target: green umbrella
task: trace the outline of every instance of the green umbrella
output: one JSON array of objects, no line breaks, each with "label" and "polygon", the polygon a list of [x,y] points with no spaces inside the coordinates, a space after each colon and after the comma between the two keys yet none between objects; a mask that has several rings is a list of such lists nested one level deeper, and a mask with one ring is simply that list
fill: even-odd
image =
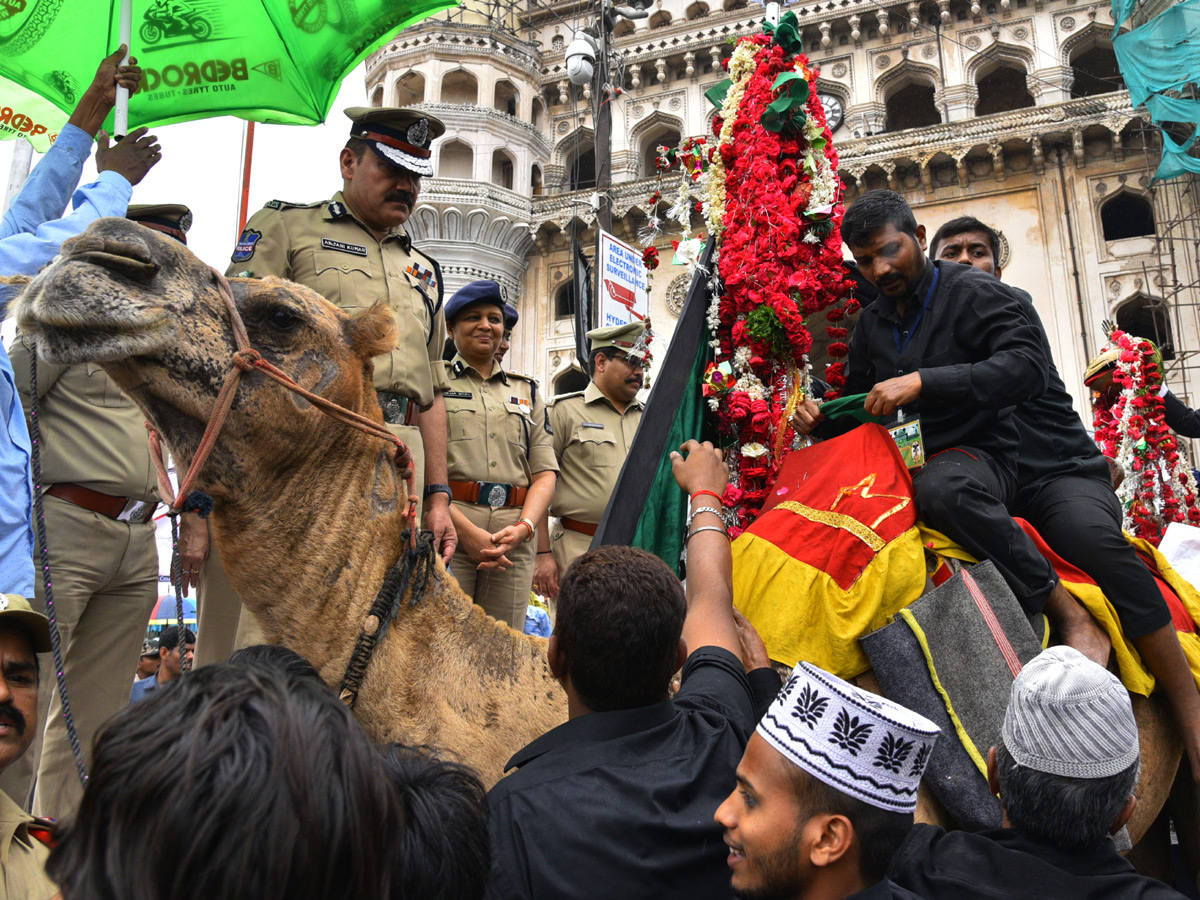
[{"label": "green umbrella", "polygon": [[[158,125],[229,114],[253,121],[281,124],[318,124],[324,120],[344,75],[400,29],[458,3],[447,0],[127,0],[132,20],[131,51],[144,71],[142,88],[129,102],[129,127]],[[91,81],[99,61],[119,46],[120,0],[1,0],[0,5],[0,76],[51,101],[59,109],[69,113]],[[0,138],[16,136],[13,129],[0,120]],[[105,127],[114,130],[111,116]]]},{"label": "green umbrella", "polygon": [[0,141],[22,137],[30,141],[37,152],[46,152],[68,118],[68,113],[64,112],[48,100],[24,87],[0,77]]}]

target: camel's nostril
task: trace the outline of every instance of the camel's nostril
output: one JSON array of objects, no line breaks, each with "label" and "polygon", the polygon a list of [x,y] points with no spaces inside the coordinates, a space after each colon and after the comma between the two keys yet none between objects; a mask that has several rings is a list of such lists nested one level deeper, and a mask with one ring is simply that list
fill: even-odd
[{"label": "camel's nostril", "polygon": [[80,259],[141,283],[149,283],[158,273],[160,269],[159,265],[151,260],[148,254],[129,255],[130,247],[125,245],[116,245],[106,241],[105,249],[73,254],[73,258]]}]

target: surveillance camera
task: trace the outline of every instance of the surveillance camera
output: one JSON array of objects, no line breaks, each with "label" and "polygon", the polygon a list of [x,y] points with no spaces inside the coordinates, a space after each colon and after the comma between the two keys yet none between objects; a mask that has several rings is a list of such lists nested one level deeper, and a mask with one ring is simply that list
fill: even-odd
[{"label": "surveillance camera", "polygon": [[566,65],[568,78],[572,84],[579,85],[589,84],[593,77],[598,47],[595,39],[585,32],[579,30],[566,50]]}]

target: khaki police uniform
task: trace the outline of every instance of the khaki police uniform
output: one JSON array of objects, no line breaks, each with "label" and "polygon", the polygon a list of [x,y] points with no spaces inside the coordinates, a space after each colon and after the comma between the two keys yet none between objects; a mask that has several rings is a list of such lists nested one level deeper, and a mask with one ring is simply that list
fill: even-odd
[{"label": "khaki police uniform", "polygon": [[25,813],[7,794],[0,792],[0,872],[0,896],[14,900],[50,900],[60,893],[58,888],[45,873],[45,863],[49,855],[49,849],[29,833],[29,827],[35,823],[33,817]]},{"label": "khaki police uniform", "polygon": [[[448,473],[455,494],[454,505],[474,524],[492,534],[519,521],[526,491],[536,473],[557,470],[547,413],[533,378],[507,372],[497,363],[491,376],[486,380],[458,354],[443,364],[448,385],[444,393],[448,423]],[[449,566],[465,593],[494,617],[521,630],[532,584],[537,540],[518,542],[507,555],[514,565],[502,571],[478,571],[461,543]],[[460,499],[464,483],[475,483],[476,502]]]},{"label": "khaki police uniform", "polygon": [[595,529],[604,513],[642,417],[643,405],[636,397],[621,413],[593,382],[583,391],[558,396],[552,400],[548,411],[553,433],[553,447],[560,469],[550,513],[560,520],[551,531],[551,549],[561,576],[575,559],[589,549]]},{"label": "khaki police uniform", "polygon": [[[158,595],[158,561],[153,514],[158,502],[156,473],[149,452],[143,414],[98,365],[91,363],[62,366],[39,361],[37,372],[44,514],[57,621],[62,641],[66,679],[80,741],[87,757],[99,726],[129,702],[129,668],[136,663]],[[37,768],[33,813],[58,819],[73,813],[83,793],[68,742],[50,660],[42,659],[44,729],[39,762],[36,743],[10,770],[27,760],[27,769]],[[10,348],[18,391],[27,414],[30,408],[30,351],[19,336]],[[37,577],[35,609],[46,609],[41,577]],[[24,796],[13,786],[13,796]]]}]

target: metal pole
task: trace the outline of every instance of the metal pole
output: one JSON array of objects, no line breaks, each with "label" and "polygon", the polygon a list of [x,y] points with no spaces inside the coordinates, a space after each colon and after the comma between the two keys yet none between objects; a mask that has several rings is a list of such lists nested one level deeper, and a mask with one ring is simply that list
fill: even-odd
[{"label": "metal pole", "polygon": [[[116,101],[114,115],[114,137],[118,140],[122,139],[128,132],[128,109],[130,93],[126,88],[118,86],[116,92]],[[132,19],[132,0],[121,0],[119,27],[119,42],[126,47],[126,53],[119,64],[126,65],[129,59],[131,47]]]},{"label": "metal pole", "polygon": [[16,139],[10,169],[3,210],[5,213],[22,188],[28,176],[31,166],[33,147],[29,141],[22,139]]},{"label": "metal pole", "polygon": [[248,207],[255,123],[249,120],[246,124],[244,136],[243,161],[238,228],[239,236],[244,229],[248,216]]},{"label": "metal pole", "polygon": [[[595,135],[596,181],[597,206],[596,211],[596,251],[594,269],[595,277],[593,297],[599,298],[603,287],[601,283],[603,262],[600,253],[601,234],[605,232],[612,233],[612,218],[609,194],[612,179],[611,166],[611,143],[612,113],[609,62],[609,48],[612,23],[608,0],[600,0],[600,8],[597,62],[595,73],[596,90]],[[599,324],[595,319],[600,303],[594,303],[591,328]]]}]

